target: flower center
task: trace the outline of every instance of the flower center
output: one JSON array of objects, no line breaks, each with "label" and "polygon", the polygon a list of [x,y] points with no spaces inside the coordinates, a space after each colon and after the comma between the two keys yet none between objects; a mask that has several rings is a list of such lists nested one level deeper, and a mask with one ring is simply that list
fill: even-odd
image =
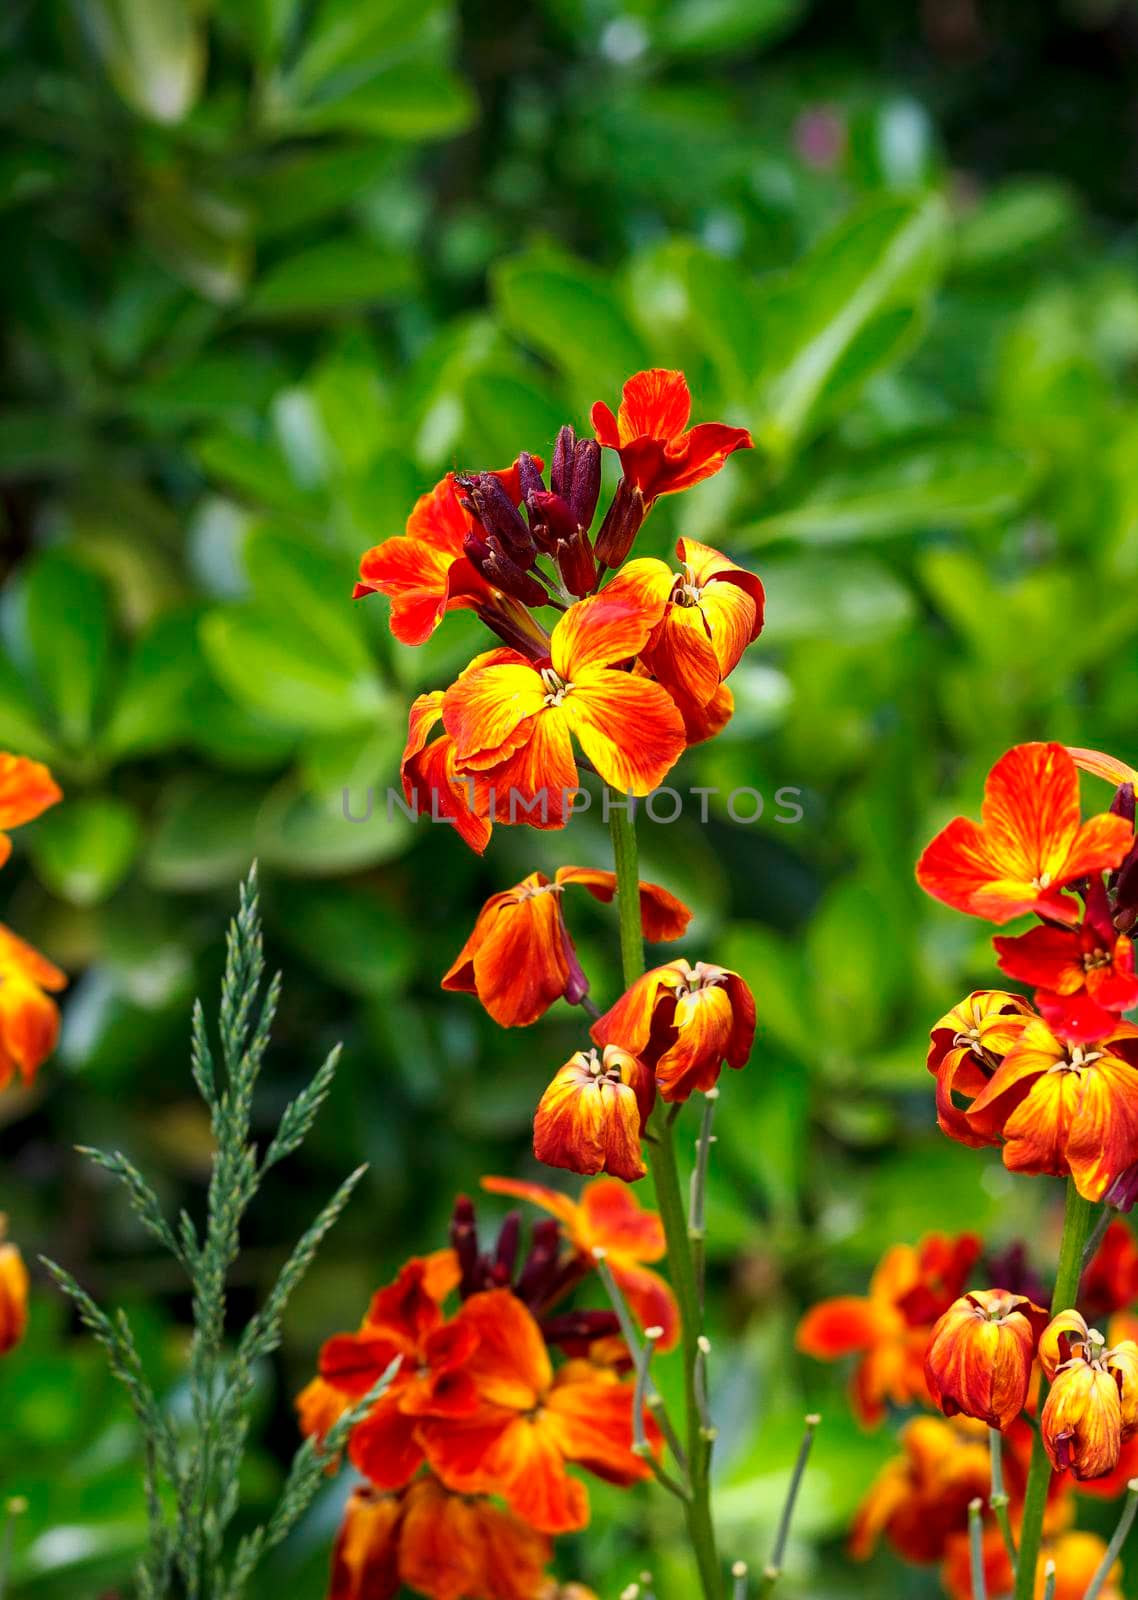
[{"label": "flower center", "polygon": [[673,604],[688,608],[698,606],[700,601],[701,593],[701,588],[694,580],[689,566],[685,565],[683,571],[677,575],[672,595]]},{"label": "flower center", "polygon": [[1083,964],[1086,972],[1107,968],[1112,964],[1112,958],[1109,951],[1100,948],[1089,952],[1085,952],[1083,956]]},{"label": "flower center", "polygon": [[606,1065],[598,1055],[598,1051],[594,1048],[589,1050],[585,1058],[585,1064],[589,1073],[594,1080],[606,1079],[612,1082],[621,1082],[621,1074],[619,1065],[615,1062]]},{"label": "flower center", "polygon": [[559,674],[550,666],[541,668],[540,673],[543,686],[545,690],[544,701],[545,706],[559,706],[565,697],[573,689],[573,684],[561,678]]},{"label": "flower center", "polygon": [[1083,1046],[1068,1044],[1066,1058],[1059,1061],[1049,1070],[1053,1072],[1080,1072],[1101,1058],[1104,1052],[1100,1051],[1084,1050]]},{"label": "flower center", "polygon": [[1052,881],[1052,874],[1048,871],[1044,871],[1036,877],[1032,879],[1032,887],[1038,890],[1046,890],[1051,887]]}]

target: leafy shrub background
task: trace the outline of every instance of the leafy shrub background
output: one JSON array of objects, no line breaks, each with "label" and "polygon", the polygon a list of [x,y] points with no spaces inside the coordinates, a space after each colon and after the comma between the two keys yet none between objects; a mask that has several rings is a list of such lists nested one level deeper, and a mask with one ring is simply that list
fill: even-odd
[{"label": "leafy shrub background", "polygon": [[[285,1002],[260,1106],[267,1123],[335,1038],[347,1047],[332,1100],[303,1156],[275,1175],[248,1232],[235,1295],[252,1309],[311,1204],[361,1160],[371,1172],[292,1310],[280,1359],[259,1374],[260,1441],[244,1488],[250,1521],[268,1504],[296,1438],[289,1404],[327,1333],[355,1323],[370,1291],[407,1253],[441,1243],[453,1194],[489,1171],[522,1171],[535,1096],[581,1035],[569,1012],[510,1036],[437,986],[483,897],[537,866],[607,857],[594,815],[559,836],[500,830],[482,863],[449,834],[382,815],[412,693],[448,681],[477,632],[459,615],[420,653],[391,643],[381,602],[348,603],[359,551],[400,528],[414,495],[452,465],[502,465],[522,445],[547,454],[554,430],[646,363],[684,366],[701,415],[748,423],[761,448],[650,522],[643,548],[663,554],[678,531],[724,546],[765,577],[770,623],[735,678],[739,712],[724,737],[685,760],[679,782],[763,792],[765,819],[736,826],[717,797],[709,821],[644,827],[644,866],[697,908],[692,948],[742,968],[760,998],[760,1047],[725,1099],[710,1202],[723,1517],[733,1555],[762,1557],[806,1404],[825,1411],[786,1594],[934,1594],[929,1575],[845,1565],[840,1532],[889,1439],[858,1434],[837,1379],[795,1358],[790,1333],[802,1302],[863,1281],[885,1245],[945,1225],[1041,1238],[1047,1191],[937,1137],[923,1058],[929,1022],[992,971],[983,930],[922,903],[910,877],[914,853],[1010,741],[1045,735],[1138,757],[1138,257],[1133,234],[1135,7],[1103,0],[1015,7],[792,0],[548,0],[530,7],[423,0],[49,0],[10,7],[0,25],[3,373],[0,744],[51,762],[67,803],[24,832],[0,886],[6,917],[72,972],[61,1050],[33,1091],[0,1100],[0,1203],[26,1252],[56,1256],[105,1299],[129,1301],[151,1358],[177,1372],[189,1309],[118,1194],[71,1151],[76,1142],[123,1148],[176,1206],[200,1206],[210,1144],[188,1075],[189,1000],[215,989],[236,879],[260,857],[272,957],[286,969]],[[125,1583],[144,1532],[134,1433],[99,1359],[41,1280],[28,1343],[0,1366],[0,1492],[28,1495],[13,1571],[21,1600],[101,1595]],[[564,1567],[611,1597],[651,1559],[666,1595],[684,1592],[669,1506],[598,1490],[594,1528],[564,1548]],[[320,1597],[341,1482],[268,1568],[262,1592]],[[614,992],[614,929],[590,902],[571,910],[601,1000]],[[343,787],[380,793],[370,824],[343,821]],[[802,823],[773,821],[779,786],[803,789]]]}]

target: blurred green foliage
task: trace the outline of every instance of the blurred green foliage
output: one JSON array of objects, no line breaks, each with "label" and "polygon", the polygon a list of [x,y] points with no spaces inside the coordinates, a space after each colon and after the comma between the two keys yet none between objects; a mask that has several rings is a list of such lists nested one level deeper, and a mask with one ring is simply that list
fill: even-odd
[{"label": "blurred green foliage", "polygon": [[[32,1092],[0,1100],[0,1203],[26,1252],[55,1255],[104,1298],[132,1302],[152,1360],[177,1366],[189,1310],[120,1198],[70,1152],[76,1141],[120,1148],[161,1181],[167,1206],[200,1205],[210,1146],[187,1074],[189,997],[214,986],[234,881],[260,857],[269,935],[290,980],[260,1112],[269,1125],[315,1052],[344,1037],[345,1067],[309,1150],[270,1183],[237,1273],[237,1311],[263,1293],[297,1220],[359,1160],[371,1173],[292,1311],[281,1359],[261,1374],[262,1431],[245,1486],[250,1521],[269,1503],[296,1438],[289,1405],[325,1336],[357,1321],[370,1291],[409,1253],[441,1244],[453,1195],[489,1171],[528,1171],[527,1124],[540,1089],[581,1038],[569,1011],[513,1035],[437,987],[484,897],[538,866],[607,859],[595,814],[560,835],[500,829],[484,862],[452,837],[383,813],[413,693],[446,682],[476,647],[478,628],[459,614],[419,653],[392,644],[381,601],[348,602],[359,553],[400,528],[415,495],[451,466],[501,466],[524,447],[547,455],[554,432],[647,363],[685,368],[702,418],[750,425],[760,448],[649,521],[642,547],[661,554],[679,532],[722,546],[765,578],[769,626],[736,675],[737,716],[722,738],[687,758],[678,781],[718,788],[708,818],[642,828],[643,867],[697,910],[687,951],[738,966],[758,993],[761,1044],[723,1099],[710,1208],[722,1522],[732,1555],[763,1559],[806,1404],[825,1411],[785,1592],[830,1600],[861,1593],[934,1594],[930,1575],[845,1564],[840,1535],[889,1438],[862,1436],[846,1415],[839,1377],[789,1353],[798,1309],[821,1293],[860,1289],[884,1246],[939,1226],[1031,1238],[1045,1266],[1054,1193],[938,1136],[922,1057],[930,1022],[994,971],[984,928],[920,901],[910,867],[923,841],[956,808],[975,810],[986,765],[1010,742],[1045,735],[1138,758],[1138,251],[1129,229],[1138,23],[1128,3],[905,7],[894,0],[545,0],[532,7],[439,0],[18,0],[0,21],[0,243],[4,256],[0,745],[50,761],[67,802],[18,835],[2,914],[72,972],[61,1049]],[[135,1440],[99,1362],[41,1281],[28,1343],[0,1366],[0,1490],[31,1499],[15,1545],[18,1600],[97,1596],[124,1582],[144,1534]],[[684,1593],[684,1557],[668,1505],[599,1488],[593,1529],[563,1547],[563,1567],[611,1597],[651,1559],[664,1596]],[[342,1483],[269,1567],[263,1592],[320,1597]],[[604,909],[582,902],[570,916],[599,999],[615,992],[614,930]],[[757,825],[733,823],[722,793],[741,785],[767,797]],[[800,787],[804,820],[780,826],[773,793]],[[369,824],[344,821],[343,789],[359,813],[370,785],[378,800]]]}]

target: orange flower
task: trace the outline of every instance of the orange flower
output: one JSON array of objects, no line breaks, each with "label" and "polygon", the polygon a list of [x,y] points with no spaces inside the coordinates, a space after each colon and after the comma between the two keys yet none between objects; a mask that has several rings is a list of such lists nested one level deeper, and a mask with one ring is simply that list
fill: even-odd
[{"label": "orange flower", "polygon": [[[424,1417],[421,1434],[429,1465],[446,1486],[460,1493],[500,1493],[511,1510],[533,1527],[548,1534],[573,1531],[588,1524],[589,1506],[585,1485],[568,1475],[567,1466],[576,1463],[612,1483],[627,1485],[645,1478],[650,1468],[632,1451],[632,1386],[586,1361],[569,1361],[554,1373],[539,1327],[520,1300],[506,1290],[491,1290],[470,1297],[456,1316],[454,1326],[476,1334],[475,1350],[465,1366],[483,1402],[477,1413],[463,1418]],[[652,1421],[645,1418],[646,1433],[655,1448],[660,1443]]]},{"label": "orange flower", "polygon": [[933,1323],[957,1299],[979,1255],[981,1242],[971,1233],[950,1237],[935,1233],[922,1239],[918,1247],[897,1245],[888,1250],[872,1276],[868,1297],[841,1296],[820,1302],[805,1315],[797,1330],[796,1347],[819,1360],[834,1360],[855,1354],[861,1357],[851,1382],[852,1409],[865,1426],[876,1426],[884,1417],[886,1400],[901,1406],[929,1400],[923,1365]]},{"label": "orange flower", "polygon": [[615,1045],[606,1045],[599,1057],[596,1049],[577,1052],[556,1074],[540,1100],[534,1119],[534,1155],[544,1164],[588,1175],[606,1172],[631,1183],[643,1177],[647,1170],[641,1154],[641,1132],[651,1112],[656,1090],[652,1073],[639,1059]]},{"label": "orange flower", "polygon": [[454,741],[457,772],[475,776],[485,800],[474,803],[498,821],[525,821],[535,826],[562,827],[579,778],[571,741],[574,734],[603,781],[623,793],[646,795],[659,785],[686,747],[682,718],[664,689],[650,680],[617,668],[640,654],[660,616],[659,609],[646,612],[626,597],[609,598],[607,590],[571,606],[553,629],[548,660],[535,662],[514,651],[496,650],[477,657],[443,696],[443,722]]},{"label": "orange flower", "polygon": [[[563,997],[577,1005],[588,992],[588,981],[579,963],[562,914],[560,899],[566,885],[577,883],[603,902],[611,901],[615,892],[615,872],[567,866],[557,869],[554,881],[537,871],[510,890],[494,895],[482,908],[470,937],[442,981],[445,990],[476,994],[492,1018],[503,1027],[528,1025],[538,1020],[555,1001]],[[641,920],[645,937],[654,941],[673,940],[685,932],[692,913],[660,885],[640,883]]]},{"label": "orange flower", "polygon": [[67,979],[61,971],[5,926],[0,923],[0,1090],[6,1089],[18,1071],[25,1085],[33,1082],[38,1069],[55,1048],[59,1027],[59,1010],[44,991],[56,992],[65,987]]},{"label": "orange flower", "polygon": [[415,809],[416,816],[422,814],[455,826],[461,838],[479,854],[484,852],[492,832],[490,822],[474,808],[473,782],[460,776],[456,769],[454,740],[446,733],[428,743],[431,732],[442,717],[443,692],[436,691],[418,696],[410,708],[408,739],[403,754],[400,771],[405,798]]},{"label": "orange flower", "polygon": [[642,1209],[635,1195],[619,1181],[604,1179],[584,1185],[579,1201],[545,1186],[504,1178],[485,1177],[481,1185],[487,1192],[526,1200],[557,1218],[575,1251],[579,1268],[593,1270],[596,1250],[602,1250],[613,1276],[643,1328],[660,1327],[664,1331],[656,1346],[665,1353],[676,1345],[680,1327],[677,1301],[666,1281],[644,1264],[662,1260],[667,1251],[662,1221],[656,1212]]},{"label": "orange flower", "polygon": [[918,1417],[906,1424],[899,1435],[903,1454],[885,1464],[856,1514],[850,1537],[850,1552],[857,1561],[869,1558],[883,1534],[900,1556],[919,1565],[942,1561],[955,1534],[967,1527],[967,1507],[976,1496],[986,1499],[990,1491],[990,1463],[987,1430],[982,1425],[961,1417],[948,1422],[932,1417]]},{"label": "orange flower", "polygon": [[1078,776],[1074,762],[1062,745],[1035,743],[1013,747],[994,765],[986,781],[981,824],[959,816],[927,846],[917,866],[917,880],[930,895],[958,909],[1001,924],[1029,911],[1067,925],[1076,923],[1080,914],[1076,903],[1062,889],[1101,870],[1118,866],[1134,843],[1134,827],[1122,817],[1103,813],[1080,826]]},{"label": "orange flower", "polygon": [[1126,1309],[1138,1301],[1138,1247],[1128,1226],[1116,1218],[1109,1225],[1095,1254],[1083,1273],[1078,1299],[1089,1319],[1097,1320]]},{"label": "orange flower", "polygon": [[686,1101],[695,1090],[706,1092],[717,1083],[724,1060],[733,1069],[743,1068],[749,1056],[755,1033],[755,1001],[749,988],[737,972],[699,961],[693,969],[682,957],[646,973],[592,1026],[591,1035],[599,1045],[616,1044],[650,1065],[663,1100],[670,1102]]},{"label": "orange flower", "polygon": [[1030,1020],[994,1075],[967,1111],[968,1124],[982,1137],[1003,1139],[1003,1161],[1009,1170],[1072,1176],[1082,1196],[1099,1201],[1114,1181],[1138,1158],[1138,1075],[1132,1062],[1138,1054],[1138,1027],[1122,1022],[1104,1039],[1091,1046],[1061,1042],[1040,1018]]},{"label": "orange flower", "polygon": [[1039,1360],[1051,1385],[1040,1420],[1042,1437],[1055,1471],[1070,1470],[1078,1480],[1100,1478],[1117,1467],[1123,1442],[1138,1431],[1138,1344],[1128,1338],[1109,1348],[1101,1332],[1089,1328],[1079,1312],[1068,1309],[1054,1318],[1039,1338]]},{"label": "orange flower", "polygon": [[633,375],[623,386],[621,403],[616,417],[604,402],[596,402],[591,411],[597,441],[619,453],[624,474],[641,494],[647,509],[660,494],[683,490],[718,472],[733,451],[754,446],[749,431],[717,423],[705,423],[688,430],[692,398],[684,375],[678,371],[653,369]]},{"label": "orange flower", "polygon": [[1132,939],[1115,931],[1107,895],[1101,879],[1093,879],[1087,893],[1083,923],[1073,928],[1038,926],[1017,937],[994,938],[1000,968],[1012,978],[1036,986],[1035,1003],[1055,1031],[1067,1038],[1085,1041],[1104,1037],[1116,1024],[1119,1014],[1138,1005],[1138,979],[1135,975]]},{"label": "orange flower", "polygon": [[0,1355],[6,1354],[18,1345],[26,1331],[28,1316],[29,1277],[20,1252],[14,1244],[5,1241],[6,1218],[0,1215]]},{"label": "orange flower", "polygon": [[937,1079],[936,1097],[939,1127],[949,1136],[973,1148],[997,1142],[974,1128],[953,1097],[958,1095],[972,1100],[984,1090],[1006,1054],[1018,1040],[1033,1012],[1024,998],[1001,991],[975,991],[946,1014],[931,1031],[927,1066]]},{"label": "orange flower", "polygon": [[[1083,1600],[1089,1585],[1107,1551],[1106,1543],[1097,1534],[1069,1528],[1044,1541],[1037,1564],[1035,1600],[1045,1600],[1048,1562],[1054,1561],[1056,1582],[1052,1600]],[[983,1549],[986,1593],[991,1596],[1010,1594],[1014,1586],[1014,1575],[999,1529],[993,1526],[985,1529]],[[955,1600],[973,1600],[968,1533],[961,1532],[953,1538],[941,1574],[948,1594]],[[1123,1600],[1116,1581],[1122,1571],[1120,1565],[1114,1569],[1111,1583],[1101,1592],[1101,1600]]]},{"label": "orange flower", "polygon": [[1047,1313],[1028,1299],[996,1288],[964,1294],[939,1318],[932,1331],[924,1367],[929,1393],[946,1417],[962,1413],[1003,1431],[1021,1414],[1027,1402],[1037,1340],[1047,1321]]},{"label": "orange flower", "polygon": [[0,867],[9,859],[12,846],[7,831],[34,819],[49,807],[62,799],[62,793],[47,767],[26,757],[0,751]]},{"label": "orange flower", "polygon": [[334,1549],[329,1600],[393,1600],[404,1584],[432,1600],[535,1600],[551,1551],[548,1539],[487,1500],[451,1494],[429,1474],[398,1495],[379,1493],[369,1487],[357,1489],[349,1500]]}]

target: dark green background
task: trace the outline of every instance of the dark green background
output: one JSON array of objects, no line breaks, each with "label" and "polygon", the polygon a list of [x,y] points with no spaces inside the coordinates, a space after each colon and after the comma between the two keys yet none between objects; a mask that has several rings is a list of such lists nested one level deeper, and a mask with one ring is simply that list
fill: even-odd
[{"label": "dark green background", "polygon": [[[649,363],[686,368],[698,417],[750,425],[760,448],[649,520],[641,548],[663,554],[679,531],[728,549],[767,582],[769,627],[734,677],[739,711],[724,737],[684,760],[678,782],[762,790],[768,820],[643,828],[644,867],[697,911],[685,953],[738,965],[757,992],[761,1031],[752,1064],[724,1087],[710,1206],[720,1511],[726,1554],[763,1561],[806,1405],[826,1413],[784,1583],[786,1596],[933,1595],[932,1575],[846,1565],[840,1536],[889,1436],[862,1436],[847,1415],[840,1377],[793,1355],[795,1317],[820,1293],[860,1289],[882,1248],[933,1227],[977,1227],[998,1243],[1026,1233],[1047,1267],[1057,1185],[1020,1179],[937,1135],[923,1056],[929,1023],[994,970],[984,927],[922,902],[911,877],[918,848],[955,808],[976,809],[984,770],[1009,742],[1044,735],[1138,757],[1138,244],[1134,233],[1138,13],[1110,0],[1038,5],[767,0],[544,0],[532,6],[401,0],[17,0],[0,21],[0,243],[4,307],[0,745],[50,761],[67,803],[22,833],[1,882],[4,917],[70,970],[62,1045],[32,1091],[0,1100],[0,1204],[26,1254],[52,1253],[106,1300],[130,1302],[151,1359],[176,1384],[188,1302],[111,1186],[71,1152],[77,1141],[123,1148],[176,1206],[199,1206],[210,1146],[188,1073],[188,1004],[216,991],[223,926],[250,858],[260,857],[272,958],[287,972],[283,1012],[260,1103],[265,1126],[335,1038],[346,1044],[340,1079],[309,1147],[277,1174],[254,1214],[232,1296],[238,1323],[317,1204],[361,1160],[372,1171],[293,1307],[280,1360],[262,1375],[247,1514],[262,1513],[296,1439],[290,1406],[325,1335],[356,1322],[369,1293],[408,1253],[442,1244],[453,1194],[488,1172],[526,1173],[531,1108],[582,1032],[568,1011],[509,1035],[437,985],[485,896],[540,866],[608,860],[594,815],[560,836],[500,829],[484,862],[436,828],[343,822],[340,789],[392,782],[411,695],[446,683],[481,639],[458,615],[419,653],[392,644],[382,600],[348,601],[359,552],[401,528],[414,496],[450,467],[502,466],[523,447],[547,456],[554,431]],[[29,1495],[15,1560],[19,1600],[74,1600],[124,1583],[144,1530],[135,1437],[100,1361],[40,1279],[28,1343],[0,1366],[0,1492]],[[648,1562],[667,1600],[689,1592],[670,1504],[596,1488],[594,1529],[563,1546],[563,1567],[610,1599]],[[267,1571],[263,1592],[320,1597],[341,1483]],[[615,994],[613,919],[582,895],[567,910],[599,999]],[[801,787],[806,817],[794,828],[768,821],[778,786]]]}]

